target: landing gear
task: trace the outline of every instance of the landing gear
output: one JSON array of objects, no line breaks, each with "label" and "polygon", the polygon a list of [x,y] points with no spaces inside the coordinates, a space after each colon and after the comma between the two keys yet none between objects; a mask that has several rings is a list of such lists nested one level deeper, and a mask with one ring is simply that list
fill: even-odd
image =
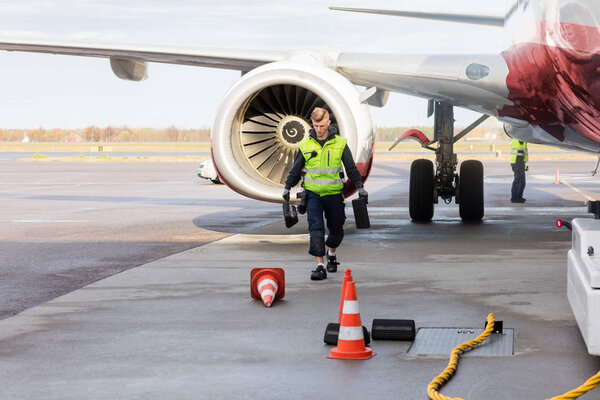
[{"label": "landing gear", "polygon": [[[455,198],[459,206],[459,213],[461,218],[466,221],[480,221],[484,216],[483,166],[481,162],[474,160],[468,160],[461,163],[460,174],[456,174],[457,158],[453,148],[453,144],[489,117],[486,115],[480,118],[460,133],[454,137],[454,126],[453,107],[450,103],[429,101],[429,115],[434,114],[435,119],[434,132],[434,139],[422,145],[436,153],[435,173],[431,161],[423,159],[416,160],[411,164],[409,195],[409,213],[412,220],[417,221],[430,221],[433,216],[433,204],[438,202],[438,197],[448,204]],[[437,143],[437,147],[431,147]]]}]

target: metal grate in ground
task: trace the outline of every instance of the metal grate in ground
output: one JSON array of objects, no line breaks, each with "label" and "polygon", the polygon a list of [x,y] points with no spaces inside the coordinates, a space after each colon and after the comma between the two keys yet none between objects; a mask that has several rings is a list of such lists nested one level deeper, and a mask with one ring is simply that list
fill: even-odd
[{"label": "metal grate in ground", "polygon": [[[426,355],[445,355],[449,356],[454,348],[461,344],[476,338],[483,332],[483,329],[463,328],[420,328],[417,333],[414,341],[408,352],[409,354]],[[514,354],[514,329],[504,329],[502,334],[494,333],[484,342],[477,347],[462,354],[461,356],[477,356],[481,357],[502,356],[510,356]]]}]

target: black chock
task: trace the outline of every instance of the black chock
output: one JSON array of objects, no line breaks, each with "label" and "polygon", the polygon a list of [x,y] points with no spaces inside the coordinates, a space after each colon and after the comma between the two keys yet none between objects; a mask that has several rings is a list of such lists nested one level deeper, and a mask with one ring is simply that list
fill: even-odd
[{"label": "black chock", "polygon": [[[337,345],[339,333],[340,325],[339,323],[329,323],[326,328],[324,338],[324,343],[331,345]],[[371,339],[368,329],[364,326],[362,326],[365,345],[367,345],[370,343]]]},{"label": "black chock", "polygon": [[287,228],[290,228],[295,225],[298,221],[298,217],[296,207],[297,206],[291,205],[288,203],[284,203],[283,206],[283,214],[285,222]]},{"label": "black chock", "polygon": [[374,319],[372,323],[372,327],[371,331],[373,340],[386,340],[409,341],[414,341],[416,333],[414,320],[394,319]]},{"label": "black chock", "polygon": [[300,202],[298,205],[297,210],[299,214],[305,214],[306,212],[307,197],[306,190],[297,193],[297,198],[301,199],[300,200]]},{"label": "black chock", "polygon": [[367,206],[367,202],[365,198],[359,198],[352,200],[352,203],[354,214],[356,226],[359,229],[365,229],[370,228],[370,223]]},{"label": "black chock", "polygon": [[[492,333],[498,333],[502,334],[503,332],[503,321],[494,321],[494,327]],[[485,321],[484,327],[484,331],[486,329],[488,321]]]}]

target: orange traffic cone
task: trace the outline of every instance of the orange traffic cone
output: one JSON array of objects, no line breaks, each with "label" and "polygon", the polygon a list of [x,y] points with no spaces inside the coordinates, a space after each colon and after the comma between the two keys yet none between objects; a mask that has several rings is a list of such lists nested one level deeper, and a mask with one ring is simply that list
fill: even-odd
[{"label": "orange traffic cone", "polygon": [[558,168],[556,171],[556,175],[555,179],[554,184],[561,184],[560,178],[560,174]]},{"label": "orange traffic cone", "polygon": [[270,307],[274,301],[283,298],[285,294],[285,274],[283,269],[279,268],[254,268],[251,272],[251,297],[254,299],[261,299],[266,307]]},{"label": "orange traffic cone", "polygon": [[356,294],[355,283],[349,280],[346,286],[346,290],[342,316],[339,333],[337,347],[333,348],[327,358],[344,359],[351,359],[362,360],[371,358],[375,355],[370,347],[365,347],[363,331]]},{"label": "orange traffic cone", "polygon": [[343,313],[343,307],[345,299],[346,287],[346,286],[348,282],[353,280],[351,274],[351,270],[349,269],[345,269],[345,273],[343,279],[342,289],[340,301],[339,315],[338,319],[338,323],[341,324],[341,321]]}]

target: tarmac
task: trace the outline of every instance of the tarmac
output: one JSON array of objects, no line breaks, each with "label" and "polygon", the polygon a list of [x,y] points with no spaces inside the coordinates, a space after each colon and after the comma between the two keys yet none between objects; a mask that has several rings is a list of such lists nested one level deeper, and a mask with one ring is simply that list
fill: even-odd
[{"label": "tarmac", "polygon": [[[338,253],[342,269],[321,282],[309,281],[313,260],[307,255],[308,239],[305,219],[288,231],[280,217],[280,207],[247,200],[221,186],[202,186],[212,208],[202,208],[202,201],[186,208],[199,215],[193,220],[198,233],[213,232],[194,246],[187,231],[184,249],[138,265],[30,307],[0,321],[0,398],[7,399],[378,399],[427,399],[426,385],[447,366],[448,356],[409,354],[411,342],[373,341],[370,346],[377,355],[368,361],[327,360],[331,347],[322,342],[328,322],[337,322],[343,269],[351,268],[356,285],[362,322],[369,329],[374,318],[413,319],[418,329],[437,327],[481,329],[489,312],[515,332],[513,356],[479,356],[476,349],[461,358],[456,376],[440,390],[443,395],[468,399],[539,399],[557,396],[583,383],[600,369],[600,359],[589,355],[568,303],[566,293],[566,259],[571,233],[554,225],[556,218],[589,217],[583,201],[598,194],[598,179],[589,174],[593,162],[531,162],[525,204],[514,205],[507,201],[513,174],[505,163],[486,162],[486,213],[483,222],[470,225],[459,220],[457,204],[438,204],[432,223],[413,223],[408,219],[407,194],[408,162],[386,161],[375,165],[366,187],[370,194],[370,230],[355,229],[351,207],[347,208],[346,236]],[[286,272],[285,297],[268,308],[250,297],[250,269],[257,267],[281,267]],[[132,203],[161,210],[161,201],[146,203],[147,191],[132,200],[129,196],[104,209],[106,219],[121,215],[118,206]],[[56,186],[49,185],[40,199],[19,189],[0,192],[3,201],[46,202]],[[53,198],[53,201],[100,203],[108,200],[85,193],[91,198]],[[562,184],[554,184],[556,166],[560,164]],[[598,389],[580,398],[586,400],[600,398]],[[173,195],[179,199],[167,205],[174,208],[186,198]],[[81,166],[65,164],[74,171]]]}]

